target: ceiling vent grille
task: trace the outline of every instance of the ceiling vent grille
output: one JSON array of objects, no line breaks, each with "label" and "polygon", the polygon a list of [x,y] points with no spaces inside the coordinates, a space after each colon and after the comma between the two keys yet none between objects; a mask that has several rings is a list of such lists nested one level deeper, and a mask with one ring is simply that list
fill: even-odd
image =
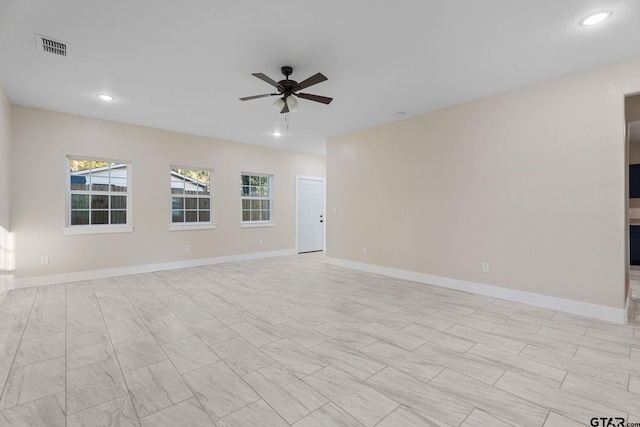
[{"label": "ceiling vent grille", "polygon": [[61,56],[67,56],[68,52],[68,44],[64,42],[48,37],[37,34],[35,34],[36,42],[39,48],[44,52],[55,54]]}]

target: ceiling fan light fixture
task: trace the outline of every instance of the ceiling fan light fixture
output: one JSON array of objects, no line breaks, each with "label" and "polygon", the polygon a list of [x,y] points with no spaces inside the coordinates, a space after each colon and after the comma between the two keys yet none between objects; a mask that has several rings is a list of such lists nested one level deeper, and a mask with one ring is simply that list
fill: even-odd
[{"label": "ceiling fan light fixture", "polygon": [[274,108],[278,111],[281,112],[285,105],[285,101],[284,98],[278,98],[273,104]]},{"label": "ceiling fan light fixture", "polygon": [[289,110],[289,112],[294,112],[298,110],[298,102],[295,96],[291,95],[286,98],[286,102],[288,106]]},{"label": "ceiling fan light fixture", "polygon": [[601,11],[590,15],[586,17],[580,21],[580,25],[585,26],[590,26],[598,24],[609,18],[612,14],[612,12],[608,10],[604,11]]}]

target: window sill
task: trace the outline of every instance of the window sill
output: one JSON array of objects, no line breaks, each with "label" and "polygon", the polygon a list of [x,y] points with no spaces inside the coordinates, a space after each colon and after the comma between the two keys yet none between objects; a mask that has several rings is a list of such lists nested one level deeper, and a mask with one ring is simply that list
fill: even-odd
[{"label": "window sill", "polygon": [[241,228],[249,228],[268,227],[272,227],[276,225],[276,223],[272,221],[266,222],[261,222],[255,221],[257,222],[241,222],[240,225]]},{"label": "window sill", "polygon": [[194,224],[186,223],[180,223],[178,224],[170,224],[168,227],[170,231],[179,231],[194,230],[198,230],[215,229],[217,224],[213,223],[192,223]]},{"label": "window sill", "polygon": [[67,235],[100,234],[128,233],[133,232],[134,226],[119,226],[76,226],[68,227],[64,228],[64,234]]}]

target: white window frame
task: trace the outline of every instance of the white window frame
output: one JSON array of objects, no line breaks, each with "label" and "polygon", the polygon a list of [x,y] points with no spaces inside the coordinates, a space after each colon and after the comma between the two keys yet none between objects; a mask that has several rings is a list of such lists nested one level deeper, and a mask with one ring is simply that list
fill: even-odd
[{"label": "white window frame", "polygon": [[[132,165],[130,161],[126,160],[102,158],[92,156],[80,155],[68,155],[66,158],[66,190],[65,223],[64,234],[70,235],[85,234],[127,233],[133,231],[132,200]],[[86,160],[116,164],[122,164],[126,165],[127,173],[127,192],[102,191],[84,190],[71,190],[71,160]],[[85,194],[90,195],[95,194],[111,196],[126,196],[126,224],[93,224],[71,225],[71,200],[73,194]]]},{"label": "white window frame", "polygon": [[[169,196],[169,230],[172,231],[195,230],[215,229],[216,225],[214,219],[214,197],[213,193],[214,189],[214,170],[209,168],[175,165],[170,165]],[[176,193],[177,194],[172,193],[172,177],[173,169],[178,169],[202,171],[208,172],[210,177],[209,188],[209,192],[208,196],[180,194]],[[173,197],[192,198],[202,199],[207,198],[209,199],[209,221],[185,222],[173,222]]]},{"label": "white window frame", "polygon": [[[273,184],[274,180],[272,174],[257,173],[249,172],[241,172],[240,205],[240,216],[241,220],[240,225],[241,228],[266,227],[270,227],[275,226],[273,203],[274,186]],[[269,201],[269,220],[243,220],[243,202],[246,200],[252,201],[259,200]],[[255,177],[263,177],[268,179],[268,197],[260,196],[243,195],[243,189],[244,185],[242,180],[244,176]]]}]

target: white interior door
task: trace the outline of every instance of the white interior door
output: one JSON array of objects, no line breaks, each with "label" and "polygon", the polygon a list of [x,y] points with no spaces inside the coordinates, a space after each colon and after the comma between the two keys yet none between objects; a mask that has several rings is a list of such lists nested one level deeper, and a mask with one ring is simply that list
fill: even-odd
[{"label": "white interior door", "polygon": [[298,178],[298,251],[299,253],[323,250],[324,218],[324,181],[319,179],[305,178]]}]

